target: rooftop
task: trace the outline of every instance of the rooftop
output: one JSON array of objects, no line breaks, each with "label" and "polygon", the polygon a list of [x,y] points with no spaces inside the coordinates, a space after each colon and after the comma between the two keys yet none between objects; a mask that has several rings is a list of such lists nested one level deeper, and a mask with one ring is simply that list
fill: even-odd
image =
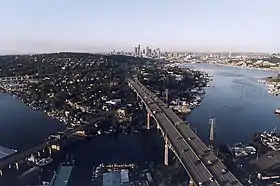
[{"label": "rooftop", "polygon": [[68,184],[68,183],[70,176],[71,172],[73,168],[72,166],[61,166],[59,169],[57,176],[54,182],[53,186],[67,186]]},{"label": "rooftop", "polygon": [[109,173],[104,173],[103,176],[103,186],[121,186],[121,174],[118,172],[107,172]]}]

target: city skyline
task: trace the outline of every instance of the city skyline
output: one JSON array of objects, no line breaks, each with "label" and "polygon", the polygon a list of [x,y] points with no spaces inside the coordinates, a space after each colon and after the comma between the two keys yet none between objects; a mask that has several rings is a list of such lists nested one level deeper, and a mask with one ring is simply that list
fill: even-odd
[{"label": "city skyline", "polygon": [[210,2],[186,1],[181,0],[173,1],[150,2],[146,0],[139,2],[133,2],[126,0],[122,0],[117,3],[108,0],[98,1],[85,1],[81,2],[75,1],[34,1],[28,0],[24,2],[17,0],[2,1],[0,8],[0,20],[2,24],[0,38],[0,54],[37,53],[70,51],[77,52],[108,52],[113,50],[133,52],[133,47],[139,44],[153,48],[159,48],[163,51],[219,52],[229,51],[236,52],[280,52],[280,39],[278,35],[280,28],[277,24],[280,13],[277,9],[280,5],[280,1],[272,0],[268,3],[260,0],[237,1],[228,1],[214,0]]}]

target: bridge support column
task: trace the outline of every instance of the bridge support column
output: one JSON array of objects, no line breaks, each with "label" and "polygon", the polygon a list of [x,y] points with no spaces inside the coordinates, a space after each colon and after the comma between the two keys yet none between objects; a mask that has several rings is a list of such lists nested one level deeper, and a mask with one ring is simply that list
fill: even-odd
[{"label": "bridge support column", "polygon": [[16,164],[16,169],[19,170],[19,165],[16,161],[15,166]]},{"label": "bridge support column", "polygon": [[158,122],[157,125],[156,124],[158,131],[160,128],[160,126]]},{"label": "bridge support column", "polygon": [[11,168],[11,164],[9,164],[8,167]]},{"label": "bridge support column", "polygon": [[169,144],[165,143],[164,157],[164,165],[168,166],[168,149],[169,151],[168,145]]},{"label": "bridge support column", "polygon": [[4,175],[3,174],[3,171],[1,169],[0,171],[0,176]]},{"label": "bridge support column", "polygon": [[37,153],[40,158],[40,152],[38,150],[38,153]]},{"label": "bridge support column", "polygon": [[52,154],[52,150],[51,147],[48,147],[49,152],[50,156]]},{"label": "bridge support column", "polygon": [[168,153],[169,149],[168,144],[168,140],[166,134],[164,136],[165,145],[164,152],[164,165],[168,166]]},{"label": "bridge support column", "polygon": [[190,179],[189,184],[189,186],[195,186],[195,185],[192,179]]},{"label": "bridge support column", "polygon": [[147,123],[146,127],[149,131],[150,127],[150,113],[148,111],[147,116]]},{"label": "bridge support column", "polygon": [[143,102],[139,102],[141,110],[142,109],[144,108],[144,103]]},{"label": "bridge support column", "polygon": [[44,147],[42,150],[43,154],[45,151]]}]

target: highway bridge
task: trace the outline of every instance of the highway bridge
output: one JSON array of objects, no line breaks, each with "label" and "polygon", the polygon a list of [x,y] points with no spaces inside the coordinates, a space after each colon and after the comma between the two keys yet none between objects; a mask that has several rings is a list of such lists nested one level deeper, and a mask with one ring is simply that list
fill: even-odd
[{"label": "highway bridge", "polygon": [[[18,170],[18,162],[19,162],[25,158],[33,154],[35,154],[41,150],[47,147],[49,147],[58,143],[62,140],[67,138],[69,137],[76,132],[81,130],[89,124],[85,123],[84,124],[77,126],[73,128],[69,128],[62,132],[59,132],[61,135],[57,138],[50,137],[44,142],[38,145],[28,149],[14,153],[1,159],[0,160],[0,175],[4,174],[3,173],[3,169],[8,166],[10,166],[15,163]],[[96,123],[104,119],[104,116],[101,115],[94,119],[95,120],[90,122],[93,124]],[[51,135],[54,136],[56,135]]]},{"label": "highway bridge", "polygon": [[242,185],[237,179],[223,164],[203,142],[199,138],[188,126],[186,122],[182,121],[171,109],[154,94],[144,86],[136,79],[133,80],[129,78],[127,80],[128,85],[136,92],[138,99],[139,97],[145,106],[147,111],[147,129],[150,129],[150,117],[153,117],[157,125],[157,127],[161,132],[164,138],[165,143],[164,164],[168,166],[168,149],[172,150],[179,160],[191,179],[190,184],[201,185],[220,185],[237,186]]}]

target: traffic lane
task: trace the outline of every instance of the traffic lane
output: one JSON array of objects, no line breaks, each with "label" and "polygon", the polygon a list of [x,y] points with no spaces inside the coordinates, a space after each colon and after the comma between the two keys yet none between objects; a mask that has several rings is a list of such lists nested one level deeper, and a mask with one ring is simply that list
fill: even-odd
[{"label": "traffic lane", "polygon": [[[209,149],[199,138],[195,138],[191,140],[189,140],[189,144],[191,145],[196,152],[198,154],[202,156],[201,158],[206,164],[209,168],[210,172],[216,177],[219,182],[223,183],[227,183],[237,180],[234,175],[233,176],[230,172],[223,174],[222,171],[223,169],[227,169],[226,168],[218,158],[214,155],[212,151],[208,152],[210,153],[206,153],[204,152],[209,150]],[[181,132],[182,135],[186,138],[192,137],[194,133],[191,131],[187,130],[188,126],[182,124],[177,127]],[[214,164],[210,165],[207,165],[207,161],[209,160]]]},{"label": "traffic lane", "polygon": [[141,90],[141,88],[134,84],[133,85],[133,86],[136,91],[139,95],[141,97],[142,101],[144,101],[147,106],[149,106],[149,102],[153,103],[152,102],[154,101],[146,94],[145,93],[145,92]]},{"label": "traffic lane", "polygon": [[220,175],[219,179],[220,177],[221,179],[221,183],[225,183],[225,185],[236,185],[236,186],[240,185],[240,186],[242,185],[232,173],[228,171],[229,172],[224,173],[219,170],[226,169],[226,168],[222,163],[218,163],[216,164],[212,167],[216,172],[217,170],[217,175]]},{"label": "traffic lane", "polygon": [[[190,148],[187,144],[188,143],[182,142],[177,143],[181,146],[181,148],[179,152],[181,152],[182,154],[182,157],[186,162],[189,167],[193,169],[189,169],[195,176],[199,175],[199,181],[205,184],[218,185],[218,183],[216,182],[211,182],[210,180],[213,176],[202,163],[201,161],[199,164],[198,160],[199,160],[195,153],[191,150],[191,146]],[[188,148],[188,151],[184,152],[183,153],[182,152],[182,149],[185,149]],[[191,171],[194,170],[196,171]]]},{"label": "traffic lane", "polygon": [[[170,128],[170,122],[167,120],[165,115],[161,113],[158,114],[156,114],[156,118],[161,124],[162,122],[162,127],[163,127],[165,131],[169,131],[166,134],[169,139],[169,141],[175,150],[177,149],[177,152],[179,148],[180,149],[179,152],[180,152],[185,149],[189,149],[191,147],[182,144],[182,143],[179,144],[180,141],[177,141],[177,137],[178,137],[181,135],[175,131],[171,126]],[[194,156],[193,156],[189,150],[188,155],[186,158],[186,154],[182,154],[182,160],[187,164],[185,164],[189,169],[190,173],[193,172],[196,174],[191,174],[191,177],[195,180],[202,181],[203,179],[203,177],[201,177],[206,175],[202,175],[204,171],[200,171],[196,170],[198,169],[194,164],[195,160],[196,161]]]},{"label": "traffic lane", "polygon": [[[173,112],[171,111],[170,113],[169,109],[167,109],[163,106],[165,110],[166,110],[170,117],[170,119],[175,119],[172,121],[177,122],[181,122],[181,119]],[[205,144],[199,139],[198,141],[197,139],[197,144],[201,144],[201,148],[204,148],[206,150],[207,148]],[[211,154],[210,158],[211,157],[213,158],[209,159],[214,161],[216,159],[216,155],[215,157],[213,153],[213,157]],[[163,104],[161,105],[159,106],[161,107],[163,107],[161,106],[165,104],[160,100],[157,102],[161,102]],[[188,131],[188,133],[190,133],[191,135],[195,134],[191,131]],[[150,93],[150,91],[146,91],[147,94],[147,92]],[[199,147],[198,150],[201,150]],[[218,169],[217,171],[219,171]]]},{"label": "traffic lane", "polygon": [[[233,181],[237,179],[232,175],[229,173],[227,173],[223,174],[222,171],[223,169],[227,169],[226,168],[214,154],[210,151],[211,152],[207,153],[204,152],[209,150],[209,149],[200,139],[196,138],[195,139],[189,140],[189,143],[193,148],[196,152],[198,155],[199,153],[201,159],[206,165],[210,171],[215,177],[219,183],[223,183],[223,184],[232,182]],[[192,136],[192,134],[190,135],[186,132],[181,131],[183,136],[188,139],[188,138]],[[209,160],[210,161],[212,162],[212,165],[207,165]],[[181,126],[179,129],[183,130]]]},{"label": "traffic lane", "polygon": [[[198,181],[204,183],[209,183],[210,185],[210,178],[212,178],[213,177],[206,167],[201,162],[197,163],[199,159],[199,158],[183,138],[180,139],[182,140],[177,140],[178,137],[183,137],[181,135],[164,114],[160,114],[162,115],[159,115],[158,119],[163,121],[164,123],[165,121],[165,125],[167,128],[168,132],[171,136],[169,139],[171,144],[175,147],[179,146],[179,149],[176,150],[180,152],[185,149],[189,149],[189,150],[182,154],[182,158],[183,158],[186,164],[191,170],[192,175],[197,177]],[[218,185],[219,184],[214,182],[213,181],[214,185]]]},{"label": "traffic lane", "polygon": [[204,155],[205,155],[204,157],[205,161],[206,161],[210,160],[212,163],[212,165],[208,165],[209,169],[211,172],[211,173],[215,175],[219,181],[224,183],[227,182],[231,182],[237,180],[236,178],[231,172],[223,173],[223,169],[226,170],[226,168],[224,164],[218,159],[216,155],[211,151],[210,152],[205,154],[202,150],[201,152],[200,149],[207,149],[207,146],[199,139],[193,139],[195,140],[191,140],[191,144],[194,146],[194,150],[195,149]]},{"label": "traffic lane", "polygon": [[[204,178],[207,180],[203,180],[201,177],[200,180],[204,181],[202,182],[209,181],[210,178],[213,177],[204,165],[200,164],[196,166],[200,167],[198,166],[204,166],[205,171],[201,171],[203,169],[199,168],[201,170],[198,172],[197,173],[201,175],[203,173],[201,172],[205,172]],[[193,160],[190,160],[195,162],[199,160],[199,156],[198,158],[194,152],[193,152],[190,157],[193,157]],[[170,131],[171,128],[168,128],[171,126],[174,127],[172,123],[172,122],[168,123],[167,123],[165,127],[162,127],[167,129],[165,130],[170,130],[167,132],[171,132]],[[173,130],[178,133],[173,135],[175,135],[175,140],[179,135],[181,136],[179,132],[178,132],[176,128],[174,129]],[[167,118],[163,118],[158,120],[161,124],[161,120],[163,121],[162,122],[166,120],[167,119],[168,121],[168,118]],[[197,168],[194,164],[194,167],[193,168]],[[185,145],[187,144],[185,140]],[[165,117],[167,116],[165,115],[164,115]],[[150,95],[145,95],[148,96]],[[177,116],[176,114],[175,116]],[[169,127],[167,126],[169,125]],[[173,141],[172,139],[171,141]],[[190,148],[189,146],[188,148]],[[197,169],[193,169],[195,170]],[[174,115],[173,116],[174,118]]]},{"label": "traffic lane", "polygon": [[[212,162],[218,162],[216,163],[221,166],[216,167],[218,166],[211,167],[212,166],[211,164],[209,168],[210,172],[214,173],[215,176],[219,182],[224,183],[229,183],[237,179],[230,173],[226,173],[224,176],[222,173],[222,169],[225,169],[225,167],[211,151],[208,155],[203,158],[201,158],[203,162],[208,166],[207,164],[209,159]],[[208,151],[209,149],[201,140],[197,138],[196,134],[190,129],[186,125],[182,124],[180,125],[184,125],[184,131],[182,132],[187,138],[196,136],[194,139],[189,142],[193,148],[197,153],[197,154],[202,155],[204,154],[204,151]],[[172,121],[177,121],[175,120],[179,118],[172,117],[170,117],[175,119]],[[169,112],[168,112],[166,113],[171,113]]]}]

